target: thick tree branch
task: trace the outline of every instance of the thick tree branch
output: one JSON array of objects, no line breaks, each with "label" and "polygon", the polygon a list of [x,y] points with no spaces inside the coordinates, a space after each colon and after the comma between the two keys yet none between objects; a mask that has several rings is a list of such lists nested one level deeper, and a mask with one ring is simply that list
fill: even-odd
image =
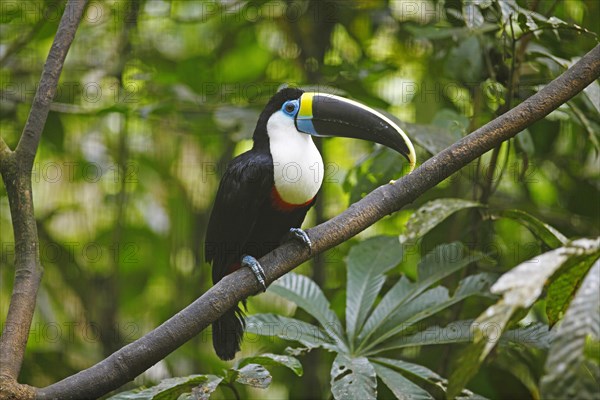
[{"label": "thick tree branch", "polygon": [[[600,46],[597,46],[572,67],[536,94],[518,106],[487,124],[425,162],[422,166],[393,184],[380,187],[336,217],[308,231],[314,245],[314,252],[318,253],[337,245],[350,238],[382,218],[410,203],[422,194],[470,162],[545,116],[578,93],[600,76]],[[227,310],[244,298],[256,293],[261,289],[249,269],[243,268],[226,277],[191,304],[157,328],[138,340],[126,346],[92,367],[38,391],[36,396],[40,399],[72,399],[95,398],[117,388],[143,372],[207,327]],[[309,258],[308,251],[298,243],[288,242],[261,259],[269,283],[290,271]]]},{"label": "thick tree branch", "polygon": [[43,70],[39,86],[34,99],[33,104],[20,140],[15,151],[11,151],[3,140],[0,146],[0,170],[8,194],[15,241],[15,278],[11,300],[0,343],[0,395],[7,396],[11,391],[20,393],[21,389],[11,389],[19,374],[23,359],[35,306],[37,292],[42,274],[42,268],[39,257],[39,244],[33,206],[31,184],[32,165],[46,120],[51,102],[56,92],[59,77],[67,53],[82,15],[87,0],[70,0],[67,5]]}]

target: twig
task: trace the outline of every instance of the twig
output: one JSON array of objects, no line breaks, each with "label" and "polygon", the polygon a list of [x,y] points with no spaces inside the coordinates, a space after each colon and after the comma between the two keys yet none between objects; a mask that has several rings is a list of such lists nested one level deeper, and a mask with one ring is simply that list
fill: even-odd
[{"label": "twig", "polygon": [[[313,255],[320,253],[349,239],[382,218],[400,209],[478,157],[547,115],[581,91],[600,76],[600,44],[583,57],[573,66],[537,93],[508,112],[485,125],[428,160],[413,172],[391,185],[381,186],[339,215],[307,232],[313,242]],[[93,366],[59,382],[37,391],[37,398],[41,400],[58,398],[65,399],[95,398],[117,388],[140,374],[203,330],[242,299],[262,291],[251,271],[245,267],[227,276],[191,304],[154,330]],[[310,257],[306,248],[296,242],[287,242],[260,260],[269,283],[292,270]]]}]

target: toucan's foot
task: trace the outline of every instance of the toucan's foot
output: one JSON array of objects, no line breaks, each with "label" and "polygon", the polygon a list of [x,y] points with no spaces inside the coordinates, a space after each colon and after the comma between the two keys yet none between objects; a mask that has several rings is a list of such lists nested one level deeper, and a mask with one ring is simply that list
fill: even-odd
[{"label": "toucan's foot", "polygon": [[256,278],[263,288],[263,291],[266,291],[267,287],[266,286],[266,277],[263,269],[259,262],[253,257],[248,255],[244,255],[241,261],[241,266],[250,268]]},{"label": "toucan's foot", "polygon": [[299,228],[291,228],[289,231],[289,237],[296,240],[300,241],[304,246],[308,248],[309,252],[309,254],[312,254],[312,243],[310,239],[305,231]]}]

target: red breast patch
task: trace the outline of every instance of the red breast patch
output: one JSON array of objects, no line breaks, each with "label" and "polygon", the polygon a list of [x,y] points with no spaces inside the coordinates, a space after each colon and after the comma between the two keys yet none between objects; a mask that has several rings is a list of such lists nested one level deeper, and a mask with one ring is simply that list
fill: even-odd
[{"label": "red breast patch", "polygon": [[300,204],[295,204],[289,203],[282,199],[274,184],[271,191],[271,200],[272,204],[277,210],[286,212],[290,212],[298,208],[302,208],[307,206],[311,204],[314,199],[314,197],[304,203]]}]

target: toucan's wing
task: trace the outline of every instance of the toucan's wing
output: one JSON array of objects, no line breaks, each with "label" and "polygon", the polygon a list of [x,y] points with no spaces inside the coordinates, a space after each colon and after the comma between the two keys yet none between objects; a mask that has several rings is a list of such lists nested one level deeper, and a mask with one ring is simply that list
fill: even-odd
[{"label": "toucan's wing", "polygon": [[262,204],[268,200],[273,186],[273,161],[269,154],[261,153],[250,150],[232,160],[221,180],[209,222],[205,244],[205,260],[213,264],[212,271],[213,279],[215,283],[230,272],[232,266],[240,261],[241,250],[248,240],[255,224]]}]

